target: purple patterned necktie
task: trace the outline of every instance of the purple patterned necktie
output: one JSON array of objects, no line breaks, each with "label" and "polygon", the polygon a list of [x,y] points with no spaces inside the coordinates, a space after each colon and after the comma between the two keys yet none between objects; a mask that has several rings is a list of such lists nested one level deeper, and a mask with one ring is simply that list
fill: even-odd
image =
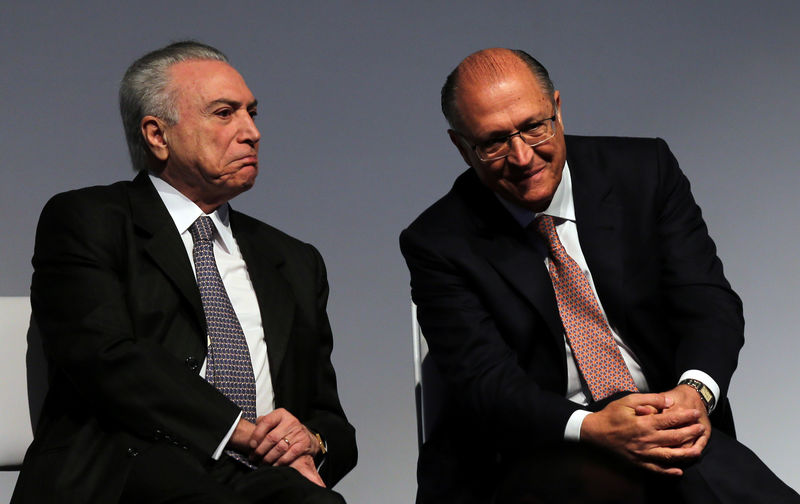
[{"label": "purple patterned necktie", "polygon": [[[213,246],[214,224],[209,216],[200,216],[189,229],[194,243],[193,252],[197,281],[207,325],[207,333],[210,340],[206,363],[206,380],[242,409],[242,418],[255,423],[256,417],[256,397],[255,382],[251,358],[244,334],[226,291],[215,260]],[[247,461],[237,453],[229,451],[228,454],[248,465]]]},{"label": "purple patterned necktie", "polygon": [[598,401],[620,391],[638,391],[636,386],[599,306],[598,302],[588,280],[578,265],[567,253],[559,239],[551,216],[541,215],[534,223],[538,232],[544,237],[550,251],[549,272],[556,296],[559,312],[570,347],[594,400]]}]

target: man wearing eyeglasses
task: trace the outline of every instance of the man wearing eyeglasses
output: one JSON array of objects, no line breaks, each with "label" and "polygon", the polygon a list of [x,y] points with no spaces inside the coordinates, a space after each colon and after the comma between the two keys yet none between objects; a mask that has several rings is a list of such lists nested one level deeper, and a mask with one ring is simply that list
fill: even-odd
[{"label": "man wearing eyeglasses", "polygon": [[[664,140],[565,136],[560,97],[543,66],[522,50],[488,49],[469,55],[448,77],[441,92],[450,139],[470,168],[458,177],[451,191],[427,210],[402,233],[399,241],[411,274],[412,295],[431,355],[448,388],[442,413],[420,453],[418,502],[487,502],[510,468],[543,446],[568,440],[599,445],[639,466],[650,485],[649,503],[659,497],[671,502],[794,502],[798,495],[779,481],[751,452],[735,441],[727,391],[743,339],[742,304],[728,283],[686,179]],[[725,475],[731,468],[746,469],[745,474]]]}]

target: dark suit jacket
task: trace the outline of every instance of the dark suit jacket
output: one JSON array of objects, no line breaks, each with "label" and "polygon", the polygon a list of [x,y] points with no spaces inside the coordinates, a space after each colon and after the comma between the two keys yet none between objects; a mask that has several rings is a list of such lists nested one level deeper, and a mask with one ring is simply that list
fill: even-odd
[{"label": "dark suit jacket", "polygon": [[[35,435],[25,459],[13,503],[69,503],[116,502],[132,458],[157,443],[167,443],[207,461],[232,424],[239,409],[197,374],[206,353],[205,320],[199,293],[185,248],[167,211],[145,173],[140,173],[135,180],[63,193],[52,198],[44,208],[37,230],[31,298],[33,315],[40,328],[51,371],[51,385]],[[258,299],[267,343],[276,407],[284,407],[327,441],[329,453],[320,473],[328,486],[335,484],[356,464],[355,435],[340,406],[331,362],[332,336],[326,313],[328,287],[324,265],[316,249],[254,219],[231,210],[231,227],[244,259]]]},{"label": "dark suit jacket", "polygon": [[[567,378],[563,331],[552,286],[541,254],[524,231],[470,169],[458,178],[450,192],[428,209],[401,234],[400,243],[411,274],[412,299],[418,306],[418,318],[432,357],[450,389],[442,418],[421,452],[419,464],[419,496],[422,502],[471,502],[491,493],[505,463],[519,455],[521,445],[561,441],[567,421],[579,405],[566,400]],[[665,143],[659,139],[632,139],[566,136],[579,240],[600,298],[612,324],[637,355],[653,392],[674,388],[682,371],[699,368],[713,377],[721,387],[721,402],[712,416],[715,427],[734,433],[726,394],[743,340],[742,304],[723,276],[722,266],[685,178]]]}]

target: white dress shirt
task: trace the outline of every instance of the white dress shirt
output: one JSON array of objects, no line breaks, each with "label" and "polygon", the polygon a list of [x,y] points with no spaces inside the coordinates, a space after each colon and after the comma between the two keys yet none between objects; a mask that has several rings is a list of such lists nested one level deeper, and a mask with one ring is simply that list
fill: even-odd
[{"label": "white dress shirt", "polygon": [[[237,243],[232,233],[229,220],[229,207],[226,202],[210,215],[216,229],[213,241],[213,246],[216,263],[225,288],[245,336],[250,354],[254,373],[256,392],[256,416],[264,415],[274,410],[274,393],[270,373],[267,347],[257,298],[246,266]],[[196,219],[206,214],[192,201],[162,179],[150,174],[150,178],[173,220],[183,242],[194,271],[193,242],[189,229]],[[229,431],[213,455],[216,460],[220,457],[241,416],[241,411]],[[206,363],[204,360],[199,374],[205,378]]]},{"label": "white dress shirt", "polygon": [[[521,226],[526,227],[540,214],[553,216],[557,234],[568,255],[577,263],[588,280],[604,318],[609,327],[635,383],[640,392],[649,392],[649,386],[640,365],[640,361],[619,335],[616,330],[609,322],[596,289],[590,272],[580,246],[575,215],[570,171],[567,163],[565,162],[560,183],[549,206],[544,212],[536,213],[513,204],[498,196],[499,200]],[[566,398],[581,405],[587,405],[591,396],[585,381],[581,375],[565,334],[564,341],[566,353],[568,382]],[[577,410],[572,414],[567,423],[564,434],[565,440],[580,440],[580,431],[583,420],[590,412],[585,410]],[[719,387],[709,375],[699,370],[687,370],[681,376],[679,381],[689,377],[699,380],[711,390],[715,398],[719,398]],[[549,267],[549,258],[545,257],[545,267]]]}]

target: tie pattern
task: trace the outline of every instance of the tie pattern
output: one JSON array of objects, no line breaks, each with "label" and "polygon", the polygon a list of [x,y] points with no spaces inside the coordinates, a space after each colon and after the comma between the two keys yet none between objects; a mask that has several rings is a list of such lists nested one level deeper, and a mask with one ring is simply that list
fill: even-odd
[{"label": "tie pattern", "polygon": [[597,401],[621,391],[639,391],[636,386],[602,312],[589,282],[577,263],[569,256],[560,241],[551,216],[540,215],[534,223],[536,229],[546,242],[550,251],[549,272],[556,296],[559,312],[566,335],[579,369],[587,384],[593,400]]},{"label": "tie pattern", "polygon": [[[255,382],[251,358],[244,334],[224,286],[216,262],[213,249],[214,224],[209,216],[200,216],[189,229],[193,242],[193,254],[197,280],[206,321],[207,331],[210,341],[206,363],[206,380],[241,408],[243,418],[252,422],[256,421],[256,399]],[[229,451],[228,454],[248,465],[247,461],[237,453]]]}]

